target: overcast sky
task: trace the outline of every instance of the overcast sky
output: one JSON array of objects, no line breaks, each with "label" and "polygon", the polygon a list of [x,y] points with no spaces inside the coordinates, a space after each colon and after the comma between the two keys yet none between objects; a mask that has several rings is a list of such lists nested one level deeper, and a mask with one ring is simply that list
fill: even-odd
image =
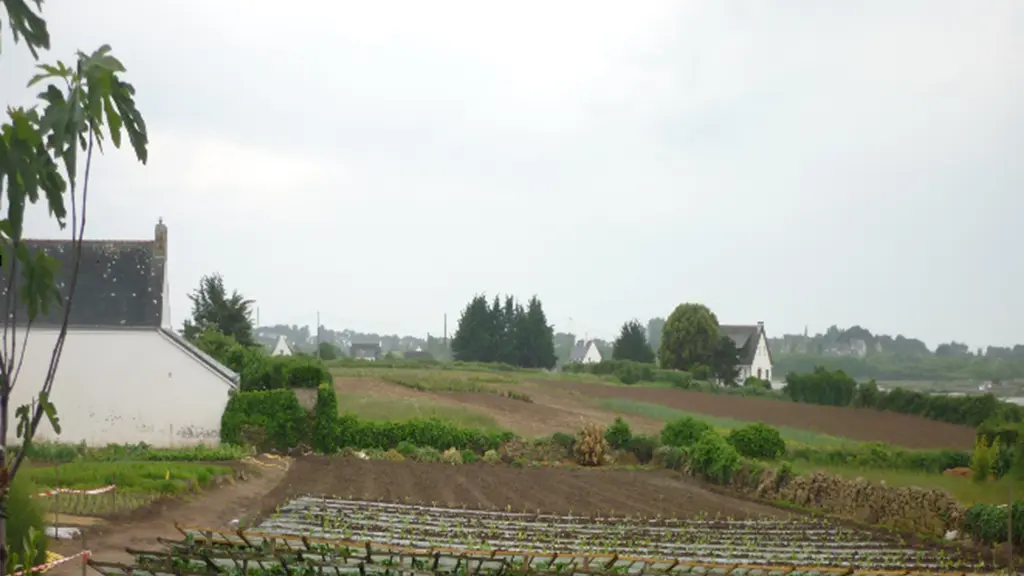
[{"label": "overcast sky", "polygon": [[[259,0],[49,0],[44,6],[53,39],[50,61],[109,43],[126,65],[151,133],[150,164],[137,165],[129,149],[102,157],[94,167],[86,238],[150,238],[159,216],[168,224],[173,323],[178,326],[190,311],[187,295],[203,274],[217,272],[259,306],[261,323],[314,324],[318,309],[327,327],[405,334],[440,333],[445,312],[452,330],[463,304],[477,292],[539,295],[555,328],[609,339],[625,319],[667,315],[679,302],[705,302],[725,324],[764,321],[769,335],[859,324],[875,332],[921,337],[931,346],[954,338],[974,346],[1024,342],[1024,199],[1024,4],[1018,0],[699,1],[312,1],[293,5]],[[30,56],[5,35],[0,75],[2,104],[29,103]],[[34,237],[62,237],[39,208],[28,225]]]}]

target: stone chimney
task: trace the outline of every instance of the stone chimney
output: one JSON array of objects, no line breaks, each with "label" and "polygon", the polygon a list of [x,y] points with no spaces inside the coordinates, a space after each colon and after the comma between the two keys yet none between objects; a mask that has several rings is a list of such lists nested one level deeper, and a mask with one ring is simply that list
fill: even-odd
[{"label": "stone chimney", "polygon": [[762,321],[758,321],[757,324],[758,327],[762,332],[764,328],[764,322]]},{"label": "stone chimney", "polygon": [[162,217],[160,218],[155,228],[155,236],[154,257],[167,259],[167,228],[163,223]]}]

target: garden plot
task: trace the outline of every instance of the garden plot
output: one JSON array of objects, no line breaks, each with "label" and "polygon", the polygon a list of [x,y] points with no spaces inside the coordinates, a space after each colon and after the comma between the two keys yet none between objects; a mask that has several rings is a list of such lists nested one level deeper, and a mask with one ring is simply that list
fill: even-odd
[{"label": "garden plot", "polygon": [[887,539],[875,533],[842,527],[820,519],[758,520],[582,517],[456,509],[310,497],[301,497],[290,502],[256,528],[261,533],[312,537],[413,548],[439,548],[449,550],[501,551],[527,557],[543,554],[582,554],[664,559],[691,564],[746,565],[805,567],[831,567],[864,570],[968,571],[984,569],[984,565],[939,549],[915,548],[895,538]]}]

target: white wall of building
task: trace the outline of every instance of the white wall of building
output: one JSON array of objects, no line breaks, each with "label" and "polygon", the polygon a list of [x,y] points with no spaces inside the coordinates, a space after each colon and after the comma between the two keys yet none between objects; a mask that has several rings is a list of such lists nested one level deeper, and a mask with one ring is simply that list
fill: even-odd
[{"label": "white wall of building", "polygon": [[768,350],[768,346],[766,338],[763,332],[759,335],[759,339],[751,365],[751,375],[758,376],[760,370],[759,378],[766,380],[771,380],[773,376],[772,373],[772,365]]},{"label": "white wall of building", "polygon": [[[51,397],[57,409],[62,432],[58,438],[44,417],[35,439],[75,443],[84,441],[89,445],[105,445],[109,443],[145,443],[162,448],[200,444],[218,445],[220,420],[231,388],[227,381],[157,330],[68,330]],[[17,406],[30,403],[42,386],[58,331],[33,329],[28,338],[24,362],[12,395],[9,432],[12,443],[15,428],[14,411]]]},{"label": "white wall of building", "polygon": [[597,363],[601,362],[602,358],[599,350],[595,343],[591,342],[587,345],[586,350],[582,359],[581,358],[581,363],[587,364],[592,363]]}]

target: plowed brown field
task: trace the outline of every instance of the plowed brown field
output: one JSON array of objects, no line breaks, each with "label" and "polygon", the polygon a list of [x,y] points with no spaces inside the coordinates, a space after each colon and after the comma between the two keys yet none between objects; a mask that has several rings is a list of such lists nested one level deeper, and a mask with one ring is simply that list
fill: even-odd
[{"label": "plowed brown field", "polygon": [[667,471],[585,470],[574,468],[517,468],[479,463],[459,466],[430,463],[375,461],[336,457],[306,456],[295,460],[284,481],[263,498],[263,513],[271,513],[282,503],[300,495],[327,495],[346,499],[519,511],[542,511],[558,514],[605,514],[609,513],[651,516],[692,516],[702,513],[740,518],[767,517],[786,517],[788,513],[775,508],[719,495],[691,482],[682,481]]},{"label": "plowed brown field", "polygon": [[762,421],[771,425],[812,430],[825,434],[857,440],[885,442],[910,448],[950,448],[970,450],[973,446],[975,432],[973,428],[925,419],[920,417],[868,409],[822,406],[760,398],[713,394],[685,390],[639,387],[630,387],[560,381],[544,381],[542,385],[592,398],[618,398],[660,405],[684,411],[748,421]]}]

